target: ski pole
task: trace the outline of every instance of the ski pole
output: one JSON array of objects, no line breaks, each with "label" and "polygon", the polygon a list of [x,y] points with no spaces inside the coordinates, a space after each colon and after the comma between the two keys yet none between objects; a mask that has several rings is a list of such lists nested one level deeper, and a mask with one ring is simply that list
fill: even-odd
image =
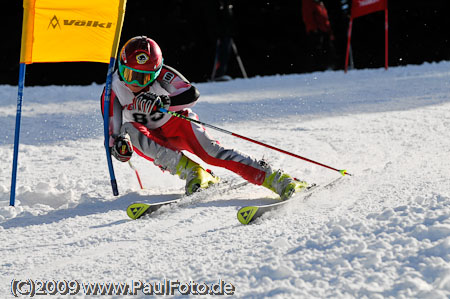
[{"label": "ski pole", "polygon": [[195,119],[190,118],[172,111],[168,111],[168,110],[163,108],[159,108],[159,111],[170,114],[170,115],[181,118],[187,121],[196,123],[204,126],[221,132],[236,137],[243,139],[248,141],[268,148],[294,157],[332,170],[336,171],[340,173],[344,176],[347,175],[352,176],[344,169],[340,170],[332,167],[312,160],[289,152],[285,150],[272,146],[250,138],[234,133],[212,125],[205,123]]},{"label": "ski pole", "polygon": [[137,170],[131,162],[132,161],[128,160],[128,163],[131,168],[132,169],[134,170],[138,181],[141,189],[143,190],[144,189],[141,181],[140,176]]}]

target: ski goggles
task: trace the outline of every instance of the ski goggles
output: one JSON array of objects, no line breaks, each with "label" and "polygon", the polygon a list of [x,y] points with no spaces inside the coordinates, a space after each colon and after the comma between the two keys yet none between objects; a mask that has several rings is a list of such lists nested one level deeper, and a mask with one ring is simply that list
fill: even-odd
[{"label": "ski goggles", "polygon": [[132,68],[124,65],[120,63],[120,60],[118,64],[119,68],[119,71],[122,78],[127,84],[136,84],[141,87],[144,87],[153,82],[159,75],[161,71],[162,67],[162,63],[161,62],[161,66],[158,70],[154,71],[145,71]]}]

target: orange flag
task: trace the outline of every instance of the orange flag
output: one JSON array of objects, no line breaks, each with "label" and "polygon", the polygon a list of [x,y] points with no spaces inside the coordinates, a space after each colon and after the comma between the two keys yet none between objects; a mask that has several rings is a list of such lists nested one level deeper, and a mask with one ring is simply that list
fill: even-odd
[{"label": "orange flag", "polygon": [[39,62],[68,62],[83,61],[109,63],[111,58],[116,56],[119,38],[121,33],[126,4],[126,0],[23,0],[24,12],[20,63],[28,64]]}]

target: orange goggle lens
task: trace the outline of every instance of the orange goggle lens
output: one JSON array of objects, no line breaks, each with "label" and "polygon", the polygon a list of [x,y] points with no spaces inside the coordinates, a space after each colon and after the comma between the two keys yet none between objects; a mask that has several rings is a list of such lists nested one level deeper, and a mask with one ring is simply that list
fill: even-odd
[{"label": "orange goggle lens", "polygon": [[140,87],[144,87],[146,86],[155,80],[159,75],[161,71],[162,67],[162,64],[161,67],[156,71],[144,71],[135,69],[124,65],[119,62],[119,72],[123,80],[128,84],[136,84],[140,86]]}]

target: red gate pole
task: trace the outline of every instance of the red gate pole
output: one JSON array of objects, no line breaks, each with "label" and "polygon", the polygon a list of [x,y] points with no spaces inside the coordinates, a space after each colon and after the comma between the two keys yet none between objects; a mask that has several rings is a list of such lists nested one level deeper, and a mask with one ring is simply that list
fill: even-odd
[{"label": "red gate pole", "polygon": [[345,73],[347,73],[348,66],[349,54],[350,44],[351,40],[352,28],[353,19],[351,16],[349,23],[348,34],[347,47],[346,51],[345,66]]}]

